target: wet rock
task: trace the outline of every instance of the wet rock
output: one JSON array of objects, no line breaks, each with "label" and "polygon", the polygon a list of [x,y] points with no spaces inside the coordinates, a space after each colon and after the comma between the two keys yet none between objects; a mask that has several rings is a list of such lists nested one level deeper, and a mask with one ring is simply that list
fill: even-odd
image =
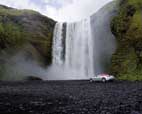
[{"label": "wet rock", "polygon": [[41,81],[42,79],[38,77],[34,76],[27,76],[25,80],[30,81]]}]

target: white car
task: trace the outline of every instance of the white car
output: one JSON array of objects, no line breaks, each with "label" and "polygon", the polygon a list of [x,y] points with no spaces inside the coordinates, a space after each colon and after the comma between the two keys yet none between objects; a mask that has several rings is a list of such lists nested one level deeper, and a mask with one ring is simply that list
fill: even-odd
[{"label": "white car", "polygon": [[105,82],[110,81],[115,79],[115,77],[111,75],[107,74],[100,74],[96,76],[95,76],[91,78],[90,77],[90,82],[99,81]]}]

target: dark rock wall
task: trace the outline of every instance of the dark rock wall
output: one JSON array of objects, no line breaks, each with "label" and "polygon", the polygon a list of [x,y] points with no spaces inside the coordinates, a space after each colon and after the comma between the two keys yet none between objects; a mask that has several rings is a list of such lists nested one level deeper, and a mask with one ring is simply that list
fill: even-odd
[{"label": "dark rock wall", "polygon": [[20,48],[24,45],[27,45],[27,43],[33,46],[39,53],[43,58],[45,64],[50,64],[51,62],[52,43],[52,39],[54,27],[56,22],[36,12],[29,10],[20,10],[14,9],[4,6],[0,6],[0,51],[4,51],[9,49]]}]

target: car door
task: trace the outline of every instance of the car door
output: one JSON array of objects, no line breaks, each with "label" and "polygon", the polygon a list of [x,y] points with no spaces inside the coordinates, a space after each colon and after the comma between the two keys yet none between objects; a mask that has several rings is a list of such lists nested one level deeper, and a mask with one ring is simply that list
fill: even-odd
[{"label": "car door", "polygon": [[101,81],[101,78],[98,76],[96,76],[95,79],[95,81]]}]

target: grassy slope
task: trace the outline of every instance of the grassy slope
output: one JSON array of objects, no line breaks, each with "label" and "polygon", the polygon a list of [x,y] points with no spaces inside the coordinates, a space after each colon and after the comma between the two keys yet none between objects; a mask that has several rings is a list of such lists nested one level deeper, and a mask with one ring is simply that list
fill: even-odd
[{"label": "grassy slope", "polygon": [[118,43],[118,47],[115,54],[114,54],[112,58],[112,62],[111,71],[116,75],[118,75],[118,78],[126,80],[142,80],[142,1],[140,0],[122,0],[120,4],[119,14],[112,20],[112,22],[111,26],[113,34],[116,36]]},{"label": "grassy slope", "polygon": [[48,58],[47,64],[49,64],[51,61],[51,44],[53,31],[55,23],[54,21],[44,16],[43,16],[36,12],[31,10],[20,10],[14,9],[7,7],[4,6],[0,6],[0,50],[9,49],[7,48],[12,48],[16,47],[21,46],[21,44],[29,43],[33,45],[41,54],[43,56],[47,58]]}]

